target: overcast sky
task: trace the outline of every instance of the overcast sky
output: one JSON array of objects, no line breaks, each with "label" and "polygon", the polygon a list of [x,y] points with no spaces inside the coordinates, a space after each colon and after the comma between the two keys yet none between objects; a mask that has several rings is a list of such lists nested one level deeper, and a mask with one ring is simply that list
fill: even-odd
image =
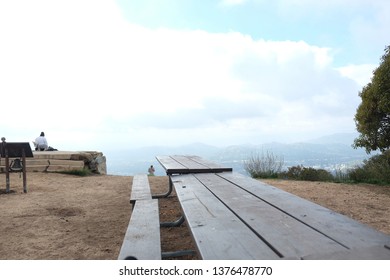
[{"label": "overcast sky", "polygon": [[10,141],[32,141],[43,130],[51,146],[61,150],[104,150],[112,147],[118,149],[154,145],[177,145],[199,142],[220,146],[247,143],[257,144],[273,141],[286,143],[306,140],[329,134],[355,131],[354,114],[361,100],[357,94],[370,80],[373,70],[378,66],[386,45],[390,45],[390,0],[332,0],[322,1],[300,0],[204,0],[117,0],[15,1],[0,0],[0,83],[1,105],[0,134]]}]

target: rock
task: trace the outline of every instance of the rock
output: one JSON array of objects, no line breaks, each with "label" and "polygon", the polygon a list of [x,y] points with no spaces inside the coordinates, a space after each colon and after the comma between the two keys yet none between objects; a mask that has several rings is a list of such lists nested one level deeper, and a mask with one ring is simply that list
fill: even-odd
[{"label": "rock", "polygon": [[106,157],[104,156],[101,153],[96,155],[95,156],[90,162],[89,160],[88,166],[91,171],[100,174],[107,174]]}]

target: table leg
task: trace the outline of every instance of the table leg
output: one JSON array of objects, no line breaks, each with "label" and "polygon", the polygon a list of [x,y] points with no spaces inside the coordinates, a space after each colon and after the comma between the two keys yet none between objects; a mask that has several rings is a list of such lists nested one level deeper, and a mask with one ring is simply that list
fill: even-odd
[{"label": "table leg", "polygon": [[169,187],[167,192],[162,194],[160,194],[152,195],[152,198],[164,198],[168,197],[171,193],[173,189],[173,185],[171,177],[169,175]]},{"label": "table leg", "polygon": [[181,225],[185,220],[184,216],[182,215],[179,219],[173,222],[162,222],[160,223],[160,227],[177,227]]}]

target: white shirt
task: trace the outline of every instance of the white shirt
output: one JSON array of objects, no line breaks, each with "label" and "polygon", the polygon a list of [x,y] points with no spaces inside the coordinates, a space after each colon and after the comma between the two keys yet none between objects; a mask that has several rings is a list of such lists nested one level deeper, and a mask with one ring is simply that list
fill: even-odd
[{"label": "white shirt", "polygon": [[46,138],[44,136],[40,136],[36,138],[35,141],[36,144],[38,148],[44,149],[48,148],[48,144]]}]

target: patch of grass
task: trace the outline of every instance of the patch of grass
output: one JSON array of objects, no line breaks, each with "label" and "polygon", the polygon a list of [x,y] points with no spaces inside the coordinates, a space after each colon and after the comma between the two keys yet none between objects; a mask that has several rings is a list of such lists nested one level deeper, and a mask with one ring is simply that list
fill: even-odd
[{"label": "patch of grass", "polygon": [[70,170],[56,171],[56,173],[71,175],[78,176],[88,176],[93,175],[92,171],[90,169],[84,168],[82,169],[74,169]]}]

